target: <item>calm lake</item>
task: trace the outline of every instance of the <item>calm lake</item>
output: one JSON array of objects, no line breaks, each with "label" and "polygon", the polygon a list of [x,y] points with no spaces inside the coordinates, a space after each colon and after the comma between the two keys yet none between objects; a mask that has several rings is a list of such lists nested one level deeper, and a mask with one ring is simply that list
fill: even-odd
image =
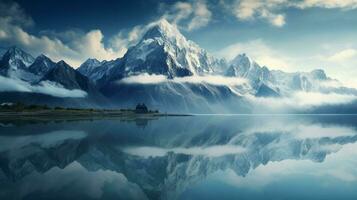
[{"label": "calm lake", "polygon": [[125,120],[121,119],[69,120],[0,120],[0,199],[171,199],[259,199],[270,200],[319,199],[323,200],[348,199],[357,200],[357,116],[351,115],[274,115],[210,116],[164,117],[152,119]]}]

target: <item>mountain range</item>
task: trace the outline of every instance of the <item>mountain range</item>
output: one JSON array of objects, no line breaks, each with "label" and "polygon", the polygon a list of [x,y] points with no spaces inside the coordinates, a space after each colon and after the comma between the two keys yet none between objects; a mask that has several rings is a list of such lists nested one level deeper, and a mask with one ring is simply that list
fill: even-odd
[{"label": "mountain range", "polygon": [[100,61],[95,58],[86,60],[79,68],[75,69],[63,61],[55,62],[43,54],[35,58],[18,47],[11,47],[1,55],[0,66],[0,83],[4,83],[0,90],[0,101],[23,101],[27,103],[47,104],[51,106],[86,107],[103,107],[108,108],[131,107],[140,102],[146,103],[149,107],[163,111],[211,113],[223,113],[252,112],[252,107],[256,108],[256,99],[284,99],[293,97],[298,93],[318,93],[352,97],[351,103],[357,95],[357,89],[344,87],[338,80],[328,77],[323,70],[317,69],[310,72],[301,72],[289,73],[278,70],[271,70],[265,66],[261,66],[245,54],[238,55],[231,61],[216,58],[193,42],[185,38],[176,27],[165,20],[160,20],[149,27],[137,44],[129,48],[124,56],[110,61]]}]

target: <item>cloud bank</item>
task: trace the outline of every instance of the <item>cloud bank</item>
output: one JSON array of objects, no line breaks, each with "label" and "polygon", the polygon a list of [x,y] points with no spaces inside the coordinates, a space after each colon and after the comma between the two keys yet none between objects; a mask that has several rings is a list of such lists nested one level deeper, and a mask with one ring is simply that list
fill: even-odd
[{"label": "cloud bank", "polygon": [[194,76],[180,77],[176,77],[173,79],[168,79],[166,76],[162,75],[150,75],[146,73],[128,77],[123,79],[118,82],[120,84],[149,84],[170,83],[205,83],[213,85],[229,85],[227,86],[243,85],[247,83],[247,80],[240,78],[235,77],[213,76]]},{"label": "cloud bank", "polygon": [[37,85],[30,85],[30,84],[26,82],[21,80],[8,78],[0,76],[0,92],[9,92],[13,91],[20,92],[39,93],[48,95],[56,97],[67,98],[83,98],[87,96],[87,94],[85,91],[77,89],[70,90],[63,87],[62,85],[48,81],[43,81],[41,82]]},{"label": "cloud bank", "polygon": [[[89,171],[78,162],[74,161],[62,169],[58,167],[54,167],[42,174],[38,173],[34,173],[9,186],[11,191],[20,191],[11,195],[16,199],[22,199],[35,193],[40,193],[46,196],[53,195],[59,198],[72,198],[74,196],[80,199],[108,199],[109,196],[112,199],[141,199],[146,200],[148,199],[140,187],[136,184],[128,181],[126,177],[122,174],[114,171],[100,169],[95,171]],[[5,187],[4,184],[0,183],[0,187]],[[63,193],[63,188],[67,188],[65,193]],[[33,182],[39,183],[34,185]],[[70,194],[70,197],[67,194]]]},{"label": "cloud bank", "polygon": [[306,92],[294,92],[291,96],[287,97],[276,98],[266,97],[261,97],[247,96],[246,98],[252,102],[257,105],[264,106],[269,105],[269,108],[275,110],[289,108],[309,108],[314,106],[331,105],[339,105],[351,103],[356,100],[357,100],[357,96],[353,95],[344,94],[330,93]]},{"label": "cloud bank", "polygon": [[171,148],[149,147],[128,147],[123,149],[123,151],[129,154],[138,156],[147,157],[158,157],[165,156],[167,153],[172,152],[176,154],[183,154],[195,156],[218,157],[233,154],[237,154],[242,153],[246,150],[243,147],[234,145],[215,145],[217,146],[201,147],[197,147],[183,148],[179,147],[175,148]]}]

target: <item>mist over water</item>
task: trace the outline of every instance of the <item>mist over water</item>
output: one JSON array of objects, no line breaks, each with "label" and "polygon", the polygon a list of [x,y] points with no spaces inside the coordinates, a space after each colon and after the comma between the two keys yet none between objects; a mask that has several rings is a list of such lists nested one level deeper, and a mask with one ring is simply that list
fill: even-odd
[{"label": "mist over water", "polygon": [[221,199],[356,199],[357,173],[356,167],[357,161],[357,116],[351,115],[202,115],[185,117],[168,117],[130,120],[118,119],[76,120],[0,120],[0,199]]}]

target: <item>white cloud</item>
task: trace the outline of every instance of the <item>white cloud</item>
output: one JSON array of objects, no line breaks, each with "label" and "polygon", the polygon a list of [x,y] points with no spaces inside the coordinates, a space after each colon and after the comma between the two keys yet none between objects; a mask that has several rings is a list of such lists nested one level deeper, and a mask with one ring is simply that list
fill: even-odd
[{"label": "white cloud", "polygon": [[194,16],[188,25],[188,29],[189,31],[197,29],[205,26],[210,22],[212,14],[208,9],[206,3],[206,2],[201,0],[196,3],[194,7]]},{"label": "white cloud", "polygon": [[269,20],[274,26],[281,27],[285,25],[285,16],[281,14],[275,15],[275,14],[273,15],[269,15],[268,20],[269,18]]},{"label": "white cloud", "polygon": [[197,0],[199,1],[180,2],[182,1],[177,2],[167,11],[165,11],[165,13],[162,18],[164,18],[180,27],[185,29],[189,31],[195,30],[208,25],[212,18],[212,13],[208,8],[207,2],[204,0]]},{"label": "white cloud", "polygon": [[49,148],[57,145],[62,143],[67,140],[79,140],[84,138],[88,135],[85,132],[81,131],[62,130],[60,131],[55,131],[42,134],[30,135],[16,137],[8,136],[0,136],[0,152],[10,151],[16,149],[20,149],[25,147],[28,145],[32,145],[37,144],[42,147],[45,148]]},{"label": "white cloud", "polygon": [[168,81],[167,77],[163,75],[150,75],[146,73],[142,74],[141,74],[133,76],[127,77],[119,81],[119,83],[130,84],[156,84],[161,83],[167,81]]},{"label": "white cloud", "polygon": [[110,46],[118,53],[117,57],[122,57],[126,52],[129,47],[135,45],[141,38],[145,32],[149,27],[150,26],[145,26],[140,25],[133,27],[131,30],[127,31],[121,31],[114,36],[109,40]]},{"label": "white cloud", "polygon": [[212,76],[196,76],[180,77],[176,77],[173,79],[167,79],[167,77],[163,75],[150,75],[146,73],[128,77],[123,79],[119,81],[119,83],[130,84],[151,84],[166,83],[164,82],[171,83],[169,82],[176,83],[205,83],[213,85],[222,85],[233,86],[246,84],[248,82],[244,79],[234,77]]},{"label": "white cloud", "polygon": [[278,27],[282,27],[285,23],[285,17],[283,14],[279,13],[278,12],[282,5],[283,7],[284,3],[287,3],[286,0],[269,0],[263,1],[265,0],[241,0],[239,1],[235,1],[234,5],[230,8],[233,13],[237,18],[237,19],[245,21],[251,20],[255,20],[257,18],[264,19],[271,23],[273,25]]},{"label": "white cloud", "polygon": [[336,105],[347,104],[357,100],[357,96],[353,95],[341,94],[332,93],[324,94],[326,93],[308,92],[296,92],[291,95],[292,96],[279,98],[264,97],[260,97],[246,96],[249,100],[257,105],[266,106],[264,105],[269,105],[269,107],[276,110],[290,108],[307,108],[315,106],[330,105]]},{"label": "white cloud", "polygon": [[[145,200],[148,199],[145,194],[137,184],[128,181],[126,177],[122,174],[114,171],[98,169],[100,170],[90,171],[84,167],[79,162],[74,161],[62,169],[58,167],[54,167],[42,174],[40,173],[33,173],[25,177],[13,184],[9,185],[10,190],[16,191],[16,193],[11,193],[15,199],[22,199],[32,194],[38,193],[45,194],[58,195],[68,199],[67,193],[71,195],[70,199],[74,196],[84,199],[106,199],[109,197],[119,199],[141,199]],[[63,188],[66,188],[66,195],[63,193]],[[35,182],[38,184],[33,184]]]},{"label": "white cloud", "polygon": [[298,126],[296,130],[292,131],[293,136],[299,139],[306,139],[327,138],[334,138],[352,136],[357,135],[356,131],[352,128],[348,127],[334,126],[329,126],[325,127],[320,125],[313,124],[315,125],[310,125],[306,126],[306,125],[302,126]]},{"label": "white cloud", "polygon": [[349,60],[353,58],[357,59],[357,50],[355,49],[345,49],[341,51],[336,53],[328,58],[329,61],[337,62],[341,62]]},{"label": "white cloud", "polygon": [[218,157],[233,154],[237,154],[242,153],[246,150],[243,147],[234,145],[215,145],[217,146],[201,147],[193,147],[185,148],[181,147],[173,148],[148,147],[128,147],[123,149],[123,151],[129,154],[138,156],[147,157],[156,157],[165,156],[167,153],[172,152],[176,154],[183,154],[197,156]]},{"label": "white cloud", "polygon": [[296,4],[297,6],[298,7],[303,9],[306,8],[316,7],[327,8],[331,9],[332,8],[340,8],[349,9],[353,9],[357,8],[357,1],[355,0],[303,0],[303,1]]},{"label": "white cloud", "polygon": [[170,13],[166,13],[167,18],[173,18],[172,22],[173,21],[176,24],[180,22],[182,20],[186,19],[192,14],[193,10],[191,3],[185,2],[180,2],[180,1],[176,3],[172,6]]},{"label": "white cloud", "polygon": [[65,97],[74,98],[82,98],[87,96],[87,92],[77,89],[70,90],[63,87],[62,85],[48,81],[43,81],[41,82],[37,85],[31,85],[28,83],[21,80],[8,78],[0,76],[0,92],[8,92],[13,91],[24,92],[28,92],[39,93],[48,95],[56,97],[60,97],[67,98]]},{"label": "white cloud", "polygon": [[349,144],[332,147],[334,153],[328,155],[324,161],[320,163],[317,163],[310,160],[287,160],[270,162],[265,165],[260,165],[256,168],[248,173],[245,177],[238,176],[234,171],[228,170],[222,173],[217,176],[218,179],[235,187],[244,188],[256,189],[260,191],[264,191],[273,183],[277,183],[287,178],[296,177],[314,177],[318,178],[324,187],[333,187],[337,184],[336,180],[347,182],[355,182],[357,179],[357,169],[354,167],[357,163],[356,158],[357,143],[353,143]]}]

